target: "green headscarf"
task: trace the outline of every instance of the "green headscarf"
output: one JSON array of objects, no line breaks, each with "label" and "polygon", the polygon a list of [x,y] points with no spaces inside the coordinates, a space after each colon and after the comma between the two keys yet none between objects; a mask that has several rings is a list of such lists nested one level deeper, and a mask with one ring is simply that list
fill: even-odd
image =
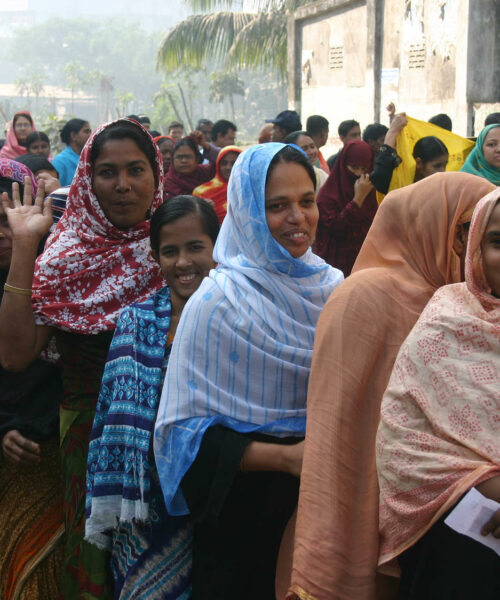
[{"label": "green headscarf", "polygon": [[467,158],[461,170],[461,171],[480,176],[488,180],[495,185],[500,185],[500,168],[493,166],[487,162],[484,156],[483,149],[484,142],[487,135],[494,127],[500,127],[500,124],[492,124],[485,127],[480,133],[477,139],[475,146]]}]

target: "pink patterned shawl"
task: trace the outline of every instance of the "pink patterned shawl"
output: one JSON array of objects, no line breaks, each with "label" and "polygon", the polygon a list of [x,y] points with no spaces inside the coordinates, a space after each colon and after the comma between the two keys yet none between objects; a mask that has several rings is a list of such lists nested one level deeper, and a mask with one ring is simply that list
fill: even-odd
[{"label": "pink patterned shawl", "polygon": [[466,282],[443,287],[435,293],[400,350],[382,405],[381,420],[377,436],[377,462],[380,490],[380,506],[379,517],[381,535],[379,565],[386,563],[412,545],[469,489],[480,482],[500,473],[500,300],[491,295],[482,270],[481,242],[491,214],[500,197],[498,188],[480,201],[475,210],[470,230],[466,264]]},{"label": "pink patterned shawl", "polygon": [[[118,229],[107,219],[93,190],[92,180],[91,149],[97,135],[113,123],[108,123],[98,128],[88,140],[81,154],[76,174],[70,189],[65,212],[47,243],[44,252],[37,260],[33,284],[33,306],[38,324],[52,326],[68,331],[91,334],[114,329],[117,316],[122,309],[133,302],[142,301],[165,284],[157,264],[150,255],[149,229],[150,223],[149,219],[127,230]],[[156,178],[157,184],[151,206],[151,213],[163,202],[162,194],[163,162],[155,143],[150,139],[156,154]],[[142,129],[142,125],[127,119],[123,119]]]}]

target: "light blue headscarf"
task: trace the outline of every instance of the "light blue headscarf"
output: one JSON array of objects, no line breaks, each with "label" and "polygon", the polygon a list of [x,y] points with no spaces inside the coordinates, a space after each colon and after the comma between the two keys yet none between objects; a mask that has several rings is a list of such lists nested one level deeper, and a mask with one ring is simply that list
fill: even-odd
[{"label": "light blue headscarf", "polygon": [[219,424],[240,432],[257,432],[280,436],[303,436],[305,431],[306,400],[315,328],[320,312],[333,289],[343,280],[343,273],[331,267],[309,250],[300,258],[294,258],[272,237],[267,224],[265,210],[265,188],[267,171],[273,158],[285,145],[269,143],[252,147],[240,155],[232,171],[228,189],[228,210],[214,250],[214,258],[218,265],[203,282],[184,308],[176,333],[157,417],[154,444],[156,462],[168,510],[172,515],[188,513],[188,509],[179,487],[182,478],[195,459],[204,433],[208,427]]},{"label": "light blue headscarf", "polygon": [[485,178],[495,185],[500,185],[500,168],[494,166],[488,163],[484,156],[483,147],[485,139],[488,134],[492,129],[500,127],[500,124],[492,124],[482,129],[476,141],[476,144],[468,156],[461,170],[461,171],[473,174]]}]

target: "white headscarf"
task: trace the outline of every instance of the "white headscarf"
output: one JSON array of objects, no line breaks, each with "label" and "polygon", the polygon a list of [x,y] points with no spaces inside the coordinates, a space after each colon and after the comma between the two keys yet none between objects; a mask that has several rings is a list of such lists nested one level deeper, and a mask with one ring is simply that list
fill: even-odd
[{"label": "white headscarf", "polygon": [[184,308],[173,345],[155,427],[155,456],[168,510],[172,514],[185,514],[188,510],[179,488],[180,481],[195,459],[204,433],[208,427],[218,424],[240,432],[256,431],[279,436],[303,436],[305,431],[306,400],[315,328],[320,312],[331,292],[343,279],[342,273],[328,265],[309,249],[301,258],[294,258],[271,235],[265,215],[265,190],[267,171],[274,156],[284,148],[283,144],[270,143],[253,147],[240,155],[232,171],[228,191],[228,210],[214,250],[214,258],[218,265],[203,282]]}]

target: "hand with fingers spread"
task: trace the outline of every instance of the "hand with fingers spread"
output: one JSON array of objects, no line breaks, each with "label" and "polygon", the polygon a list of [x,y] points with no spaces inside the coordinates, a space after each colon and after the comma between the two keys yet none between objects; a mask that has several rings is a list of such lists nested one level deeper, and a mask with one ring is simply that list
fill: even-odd
[{"label": "hand with fingers spread", "polygon": [[6,459],[19,464],[36,464],[40,463],[40,445],[23,436],[18,430],[11,430],[6,433],[2,439],[2,451]]},{"label": "hand with fingers spread", "polygon": [[42,237],[49,231],[53,223],[51,202],[50,198],[44,199],[45,193],[44,181],[40,181],[34,204],[32,198],[32,186],[29,177],[25,177],[23,200],[21,204],[19,186],[16,182],[12,184],[12,200],[10,200],[6,192],[2,194],[1,201],[3,212],[6,216],[11,230],[13,239],[39,242]]}]

